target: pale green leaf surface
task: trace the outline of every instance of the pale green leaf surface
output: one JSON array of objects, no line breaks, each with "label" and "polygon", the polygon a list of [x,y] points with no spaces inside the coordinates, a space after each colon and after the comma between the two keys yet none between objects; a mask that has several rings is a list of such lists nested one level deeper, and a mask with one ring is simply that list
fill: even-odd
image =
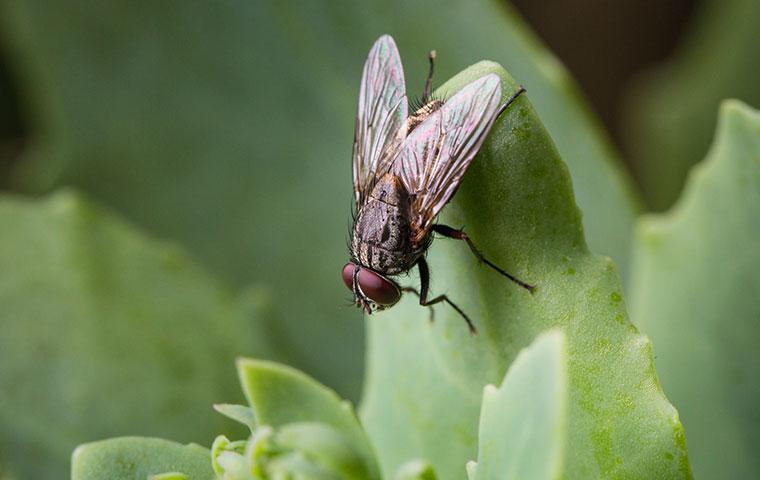
[{"label": "pale green leaf surface", "polygon": [[187,475],[179,472],[168,472],[166,473],[158,474],[149,476],[147,480],[188,480]]},{"label": "pale green leaf surface", "polygon": [[336,393],[298,370],[277,363],[259,360],[242,359],[238,361],[238,371],[245,395],[254,411],[258,424],[277,428],[296,423],[315,422],[329,425],[345,436],[362,457],[366,473],[368,479],[379,479],[380,477],[373,450],[349,402],[340,399]]},{"label": "pale green leaf surface", "polygon": [[[569,408],[566,478],[690,478],[682,427],[676,412],[662,393],[654,369],[650,343],[629,323],[618,274],[611,260],[590,254],[584,242],[580,213],[575,205],[569,174],[530,103],[531,93],[518,99],[498,121],[464,179],[462,186],[439,220],[458,228],[462,226],[489,259],[522,279],[538,286],[534,296],[476,261],[462,242],[440,239],[434,242],[429,253],[433,294],[446,293],[473,318],[480,333],[471,337],[462,319],[444,305],[437,305],[434,324],[429,323],[429,312],[410,295],[394,308],[366,319],[370,334],[366,385],[361,414],[385,471],[393,471],[411,457],[429,459],[442,479],[463,479],[467,461],[476,457],[478,418],[483,386],[499,382],[519,350],[528,345],[541,332],[555,326],[566,333],[568,345]],[[496,63],[480,62],[455,77],[440,89],[451,92],[490,71],[501,74],[505,98],[517,88],[514,81]],[[401,283],[417,283],[412,276]]]},{"label": "pale green leaf surface", "polygon": [[66,473],[71,452],[80,443],[121,435],[169,435],[182,442],[207,442],[222,431],[229,431],[233,424],[210,410],[213,402],[242,398],[234,378],[233,360],[239,353],[265,351],[258,338],[255,307],[248,299],[235,296],[201,270],[178,247],[148,238],[73,192],[65,191],[37,201],[11,196],[0,197],[0,352],[0,446],[11,470],[20,478],[62,478]]},{"label": "pale green leaf surface", "polygon": [[432,465],[428,461],[420,459],[413,459],[403,464],[395,474],[393,478],[395,480],[436,480],[437,476]]},{"label": "pale green leaf surface", "polygon": [[655,209],[660,210],[670,207],[678,198],[690,167],[702,158],[710,143],[715,126],[715,111],[724,98],[737,98],[754,105],[760,104],[760,56],[757,51],[760,46],[760,3],[756,0],[707,0],[698,2],[682,41],[671,57],[635,83],[627,102],[625,138],[635,161],[643,190],[648,201]]},{"label": "pale green leaf surface", "polygon": [[[196,444],[184,445],[162,439],[138,437],[124,437],[95,442],[79,446],[72,455],[71,480],[138,480],[170,478],[178,480],[182,477],[176,474],[183,474],[189,480],[210,480],[216,478],[211,466],[211,458],[208,450]],[[163,476],[170,473],[177,473],[171,476]]]},{"label": "pale green leaf surface", "polygon": [[287,424],[281,427],[276,431],[275,438],[278,447],[295,452],[300,456],[306,457],[315,464],[320,465],[329,473],[343,480],[367,480],[380,478],[375,467],[375,459],[364,454],[372,455],[363,434],[360,440],[362,444],[357,446],[356,438],[345,431],[321,422],[300,422]]},{"label": "pale green leaf surface", "polygon": [[566,452],[567,434],[566,428],[568,395],[567,386],[567,354],[564,334],[560,331],[550,331],[538,337],[528,348],[521,351],[512,363],[500,387],[485,386],[479,424],[478,459],[475,480],[552,480],[562,478],[564,458]]},{"label": "pale green leaf surface", "polygon": [[256,422],[255,414],[251,408],[247,406],[231,404],[215,404],[214,409],[219,413],[229,418],[245,425],[251,430],[255,430]]},{"label": "pale green leaf surface", "polygon": [[351,199],[350,155],[361,69],[372,42],[382,33],[394,35],[401,51],[412,96],[421,93],[429,49],[438,49],[437,84],[478,59],[490,58],[507,65],[528,88],[571,170],[592,247],[625,266],[635,209],[626,180],[607,141],[587,111],[566,71],[501,0],[458,1],[344,0],[325,2],[293,2],[274,0],[193,3],[139,0],[126,2],[45,1],[1,3],[0,16],[13,75],[23,90],[25,113],[36,140],[19,173],[22,187],[42,191],[53,185],[77,185],[163,237],[180,240],[207,265],[238,284],[261,280],[271,284],[274,310],[272,316],[279,351],[289,354],[286,362],[303,369],[355,400],[359,393],[362,349],[360,313],[346,306],[348,295],[338,273],[346,258],[345,237]]},{"label": "pale green leaf surface", "polygon": [[725,101],[721,108],[714,142],[705,160],[693,169],[682,197],[672,210],[664,214],[644,216],[638,225],[633,266],[631,312],[638,325],[654,341],[657,367],[665,391],[678,408],[685,427],[695,474],[700,478],[760,478],[760,458],[755,450],[760,440],[760,384],[757,380],[760,369],[760,296],[760,112],[736,101]]}]

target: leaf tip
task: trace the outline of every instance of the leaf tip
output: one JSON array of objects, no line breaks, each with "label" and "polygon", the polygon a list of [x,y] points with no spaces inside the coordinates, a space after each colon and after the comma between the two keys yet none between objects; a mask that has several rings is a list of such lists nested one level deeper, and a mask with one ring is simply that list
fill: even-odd
[{"label": "leaf tip", "polygon": [[85,453],[85,451],[87,448],[88,444],[81,444],[76,447],[73,451],[71,455],[71,461],[72,465],[76,465],[81,458]]},{"label": "leaf tip", "polygon": [[754,109],[744,102],[738,99],[730,98],[721,101],[719,108],[720,115],[735,114],[745,116],[757,122],[759,112]]},{"label": "leaf tip", "polygon": [[477,462],[473,460],[471,460],[466,463],[465,467],[468,479],[469,480],[475,480],[476,476],[477,466]]}]

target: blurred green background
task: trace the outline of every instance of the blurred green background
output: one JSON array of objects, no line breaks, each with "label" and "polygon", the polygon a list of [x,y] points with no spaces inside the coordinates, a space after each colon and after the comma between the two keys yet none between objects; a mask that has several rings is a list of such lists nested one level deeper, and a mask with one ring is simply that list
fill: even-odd
[{"label": "blurred green background", "polygon": [[[152,324],[150,337],[170,343],[184,329],[213,335],[216,327],[235,339],[196,349],[207,367],[190,377],[200,391],[203,378],[227,375],[218,389],[206,393],[218,401],[232,401],[236,387],[231,357],[242,355],[275,358],[302,369],[356,401],[360,397],[364,347],[363,324],[338,276],[345,259],[351,197],[350,160],[356,98],[362,63],[373,40],[383,33],[393,34],[400,48],[410,94],[422,89],[428,49],[438,50],[437,83],[484,57],[502,63],[524,85],[570,169],[591,249],[614,258],[626,283],[633,225],[640,211],[666,209],[677,199],[689,167],[702,159],[711,141],[719,100],[732,96],[759,106],[758,2],[743,0],[620,1],[503,2],[494,0],[281,2],[277,1],[170,2],[0,1],[0,185],[8,194],[1,226],[0,274],[9,277],[0,298],[17,299],[19,307],[0,312],[0,332],[8,338],[31,338],[40,328],[51,342],[94,331],[96,322],[132,322],[127,300],[162,302],[164,279],[152,287],[128,276],[134,252],[164,266],[162,239],[178,244],[192,256],[190,276],[178,275],[173,302],[202,302],[201,311],[220,312],[215,328],[199,317],[184,323],[160,323],[167,314],[161,307],[146,313],[122,334],[125,343],[147,341],[134,332]],[[199,426],[195,434],[177,427],[181,417],[164,423],[147,415],[143,422],[90,428],[77,422],[51,449],[43,426],[17,421],[29,404],[54,431],[57,395],[85,396],[96,403],[100,391],[82,393],[105,378],[127,371],[128,357],[96,372],[63,369],[61,375],[80,375],[81,386],[51,386],[46,362],[40,362],[38,379],[23,378],[26,366],[41,359],[34,346],[9,343],[0,355],[0,451],[36,452],[37,467],[0,455],[19,471],[55,477],[72,444],[128,433],[155,433],[181,441],[206,442],[219,428]],[[96,266],[114,280],[112,305],[92,307],[93,284],[73,287],[83,306],[54,324],[41,323],[43,306],[53,311],[68,294],[36,284],[37,265],[71,258],[56,242],[69,236],[76,242],[105,230],[121,240],[138,234],[148,236],[143,241],[112,249],[104,241],[87,246]],[[49,254],[16,258],[20,247],[39,237],[49,240]],[[87,347],[41,356],[51,362],[89,355]],[[196,299],[195,284],[209,284],[223,299]],[[30,282],[20,291],[18,265],[29,269]],[[65,186],[85,194],[47,195]],[[194,317],[183,310],[169,310],[174,319]],[[46,214],[61,221],[60,231],[48,224]],[[122,217],[129,225],[102,219],[100,215]],[[164,398],[160,385],[148,395]],[[112,361],[106,351],[97,361]],[[145,367],[145,377],[159,375]]]}]

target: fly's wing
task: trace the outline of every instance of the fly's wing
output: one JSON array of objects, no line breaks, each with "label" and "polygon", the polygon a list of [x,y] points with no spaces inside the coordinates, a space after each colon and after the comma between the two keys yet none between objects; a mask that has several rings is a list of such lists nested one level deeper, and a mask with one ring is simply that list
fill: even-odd
[{"label": "fly's wing", "polygon": [[393,166],[395,173],[400,176],[404,185],[413,197],[411,208],[414,230],[421,236],[427,235],[435,217],[446,204],[457,189],[465,172],[484,141],[498,114],[501,96],[501,82],[497,74],[489,74],[467,85],[412,131],[404,142]]},{"label": "fly's wing", "polygon": [[357,210],[364,203],[377,179],[390,169],[395,153],[403,141],[406,134],[404,127],[407,116],[407,102],[402,64],[394,41],[389,35],[383,35],[373,45],[364,66],[359,96],[353,152],[353,183]]}]

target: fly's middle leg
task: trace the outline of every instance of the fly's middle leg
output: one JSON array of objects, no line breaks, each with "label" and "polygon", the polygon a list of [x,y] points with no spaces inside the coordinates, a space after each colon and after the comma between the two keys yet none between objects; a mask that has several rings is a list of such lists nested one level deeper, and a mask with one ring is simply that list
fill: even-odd
[{"label": "fly's middle leg", "polygon": [[480,262],[484,263],[502,275],[506,277],[518,285],[526,289],[532,294],[534,293],[536,287],[525,282],[508,273],[484,257],[482,253],[477,248],[468,235],[462,230],[455,229],[449,226],[439,224],[435,224],[431,227],[433,231],[445,237],[465,241],[472,252]]},{"label": "fly's middle leg", "polygon": [[429,270],[426,262],[424,258],[420,258],[417,263],[420,276],[420,290],[410,287],[404,287],[401,291],[414,293],[419,299],[419,305],[429,307],[431,311],[431,322],[434,317],[434,312],[433,305],[444,301],[460,314],[466,322],[469,330],[472,335],[476,335],[477,331],[473,323],[463,310],[450,300],[447,295],[443,294],[429,300],[427,298],[429,290]]}]

